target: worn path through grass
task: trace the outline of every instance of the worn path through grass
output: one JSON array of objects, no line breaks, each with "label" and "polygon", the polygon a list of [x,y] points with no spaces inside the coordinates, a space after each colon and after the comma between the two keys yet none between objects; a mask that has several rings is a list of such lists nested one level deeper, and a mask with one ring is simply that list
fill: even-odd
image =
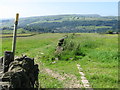
[{"label": "worn path through grass", "polygon": [[[63,73],[59,73],[48,68],[46,68],[42,65],[44,64],[40,64],[40,73],[42,74],[43,73],[48,75],[56,79],[60,82],[61,82],[63,86],[61,87],[64,88],[84,88],[84,87],[81,82],[82,81],[78,80],[76,76],[72,74],[68,74],[64,73],[63,75]],[[41,87],[44,88],[46,87]],[[77,67],[76,66],[76,68],[77,68]],[[79,73],[79,72],[78,71],[78,73]],[[42,84],[42,81],[41,82]]]}]

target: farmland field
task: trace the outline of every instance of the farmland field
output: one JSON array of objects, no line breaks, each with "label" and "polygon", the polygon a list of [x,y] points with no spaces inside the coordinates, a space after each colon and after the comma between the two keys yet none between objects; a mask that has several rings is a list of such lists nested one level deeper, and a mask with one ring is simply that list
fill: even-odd
[{"label": "farmland field", "polygon": [[[68,85],[72,85],[71,83],[75,83],[80,80],[79,84],[83,85],[82,84],[79,72],[76,65],[80,64],[86,77],[88,80],[92,88],[118,88],[118,35],[114,34],[114,35],[107,34],[83,33],[78,33],[74,34],[70,33],[66,34],[66,33],[47,33],[43,34],[38,34],[33,36],[27,37],[18,37],[17,40],[16,52],[16,56],[21,56],[21,54],[24,54],[30,57],[35,58],[35,62],[39,64],[40,73],[39,74],[39,81],[42,88],[60,88],[71,87]],[[55,50],[57,46],[58,40],[64,36],[68,34],[68,38],[64,41],[67,42],[64,44],[65,50],[63,51],[58,55],[55,54]],[[8,38],[3,38],[2,41],[2,54],[0,56],[3,56],[4,51],[10,51],[12,46],[12,38],[10,37]],[[51,73],[56,73],[54,74],[58,76],[58,78],[56,78],[50,74]],[[66,75],[70,76],[63,79],[59,79],[59,77],[63,77]],[[47,73],[48,70],[50,73]],[[67,82],[72,82],[70,83],[69,83]],[[81,88],[83,88],[82,85]],[[54,63],[51,62],[56,62]],[[75,79],[73,80],[70,79]]]},{"label": "farmland field", "polygon": [[[25,33],[27,34],[17,34],[17,37],[27,37],[35,35],[36,34],[31,33],[29,34]],[[13,37],[13,34],[0,34],[0,38],[6,38]]]}]

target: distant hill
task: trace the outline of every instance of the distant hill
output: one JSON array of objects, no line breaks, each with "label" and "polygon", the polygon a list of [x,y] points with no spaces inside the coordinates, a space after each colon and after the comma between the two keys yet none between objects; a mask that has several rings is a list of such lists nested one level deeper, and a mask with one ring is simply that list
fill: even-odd
[{"label": "distant hill", "polygon": [[[88,33],[95,32],[105,32],[109,30],[117,31],[117,17],[113,16],[102,16],[95,14],[89,14],[85,15],[77,14],[68,14],[64,15],[58,15],[44,16],[28,17],[24,18],[20,18],[19,23],[19,28],[22,28],[28,31],[35,32],[44,32],[61,33],[68,33],[85,32],[90,32]],[[0,25],[0,30],[12,30],[13,28],[14,20],[12,19],[4,19],[6,20],[2,20],[2,25]]]}]

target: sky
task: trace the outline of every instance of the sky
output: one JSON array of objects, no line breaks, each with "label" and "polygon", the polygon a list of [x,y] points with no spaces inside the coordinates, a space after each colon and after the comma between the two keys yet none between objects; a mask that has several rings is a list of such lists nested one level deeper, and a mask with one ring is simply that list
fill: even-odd
[{"label": "sky", "polygon": [[7,18],[14,18],[16,13],[19,13],[20,15],[20,17],[24,17],[39,16],[51,15],[68,14],[98,14],[104,16],[117,16],[118,14],[118,1],[120,0],[1,0],[0,3],[0,19]]}]

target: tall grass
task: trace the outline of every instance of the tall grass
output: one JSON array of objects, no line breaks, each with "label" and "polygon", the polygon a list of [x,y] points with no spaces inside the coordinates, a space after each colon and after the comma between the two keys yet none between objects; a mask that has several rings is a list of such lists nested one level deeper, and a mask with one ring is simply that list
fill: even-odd
[{"label": "tall grass", "polygon": [[82,57],[82,56],[86,56],[85,55],[82,51],[81,46],[80,48],[80,43],[76,42],[75,39],[75,35],[73,34],[69,36],[67,36],[69,37],[65,39],[63,45],[62,44],[63,50],[64,51],[62,51],[58,54],[59,53],[55,54],[55,57],[57,57],[61,60],[72,60],[70,59],[75,60],[78,58],[78,59]]}]

